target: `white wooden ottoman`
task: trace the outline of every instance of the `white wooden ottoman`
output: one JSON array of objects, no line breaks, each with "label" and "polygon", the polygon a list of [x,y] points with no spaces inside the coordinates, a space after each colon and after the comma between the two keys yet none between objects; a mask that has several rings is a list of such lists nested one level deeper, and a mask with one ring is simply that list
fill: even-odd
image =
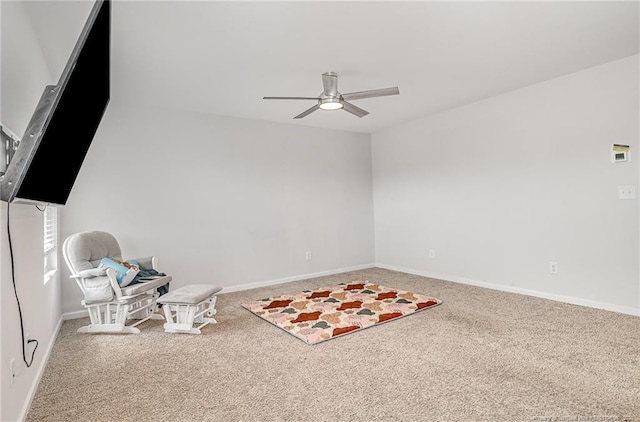
[{"label": "white wooden ottoman", "polygon": [[[216,312],[215,306],[217,298],[216,293],[223,289],[219,286],[203,284],[195,284],[182,287],[160,296],[157,300],[157,303],[162,304],[166,321],[164,325],[164,332],[178,333],[201,334],[200,329],[211,323],[216,324],[218,322],[212,317]],[[201,324],[194,328],[193,323]]]}]

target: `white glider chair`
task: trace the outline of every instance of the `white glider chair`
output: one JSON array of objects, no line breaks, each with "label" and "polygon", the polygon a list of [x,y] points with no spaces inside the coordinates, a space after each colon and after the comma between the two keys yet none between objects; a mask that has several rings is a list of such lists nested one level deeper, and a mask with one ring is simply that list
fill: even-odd
[{"label": "white glider chair", "polygon": [[153,256],[135,259],[141,270],[151,270],[159,275],[148,277],[143,281],[137,280],[124,287],[119,285],[114,268],[97,268],[103,258],[108,258],[123,261],[120,247],[114,236],[104,231],[87,231],[74,234],[65,239],[63,246],[63,255],[72,277],[77,283],[85,298],[80,302],[88,311],[91,324],[79,328],[77,332],[88,333],[140,333],[138,325],[150,319],[165,319],[157,312],[157,300],[160,295],[158,288],[167,290],[172,277],[157,272],[157,259]]}]

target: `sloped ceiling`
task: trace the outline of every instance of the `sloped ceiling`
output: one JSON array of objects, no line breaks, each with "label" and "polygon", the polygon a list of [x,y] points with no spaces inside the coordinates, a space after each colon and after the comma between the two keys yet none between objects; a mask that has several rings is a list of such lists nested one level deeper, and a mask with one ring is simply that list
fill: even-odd
[{"label": "sloped ceiling", "polygon": [[[639,52],[639,1],[501,1],[412,1],[408,2],[330,1],[247,2],[243,1],[112,1],[112,102],[145,107],[150,106],[333,129],[371,133],[424,116],[634,54]],[[53,75],[59,77],[94,2],[88,1],[26,1],[25,5]],[[293,121],[293,117],[314,104],[307,101],[262,100],[262,96],[316,96],[322,92],[321,73],[328,71],[338,72],[340,93],[399,86],[399,96],[364,99],[353,102],[371,113],[361,119],[343,111],[316,112],[303,119]]]}]

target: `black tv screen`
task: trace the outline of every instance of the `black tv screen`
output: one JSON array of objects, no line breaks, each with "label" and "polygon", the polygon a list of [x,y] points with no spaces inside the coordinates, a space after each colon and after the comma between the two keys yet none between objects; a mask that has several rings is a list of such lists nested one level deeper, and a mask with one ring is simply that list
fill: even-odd
[{"label": "black tv screen", "polygon": [[57,85],[47,86],[29,123],[26,131],[2,179],[2,200],[9,202],[30,203],[52,205],[65,205],[110,99],[110,53],[111,7],[110,0],[98,0],[94,6]]}]

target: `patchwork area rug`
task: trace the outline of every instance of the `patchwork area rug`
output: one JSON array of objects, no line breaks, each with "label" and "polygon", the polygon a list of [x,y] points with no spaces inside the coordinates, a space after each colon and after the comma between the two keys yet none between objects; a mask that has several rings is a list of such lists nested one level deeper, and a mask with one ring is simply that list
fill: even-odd
[{"label": "patchwork area rug", "polygon": [[315,344],[350,333],[397,319],[439,305],[442,300],[420,294],[395,289],[363,281],[354,281],[312,290],[306,290],[296,294],[276,296],[242,304],[241,306],[263,319],[284,330],[308,344]]}]

